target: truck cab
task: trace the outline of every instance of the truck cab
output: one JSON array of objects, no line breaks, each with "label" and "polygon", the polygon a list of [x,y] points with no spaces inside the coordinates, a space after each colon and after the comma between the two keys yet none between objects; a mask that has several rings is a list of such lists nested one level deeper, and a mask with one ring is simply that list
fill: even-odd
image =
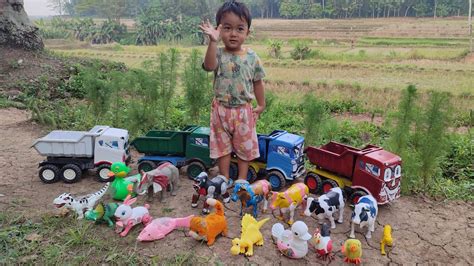
[{"label": "truck cab", "polygon": [[[129,138],[128,131],[123,129],[116,128],[102,127],[94,127],[90,132],[95,132],[99,135],[95,138],[94,149],[94,165],[101,168],[97,171],[101,179],[105,180],[109,177],[107,175],[109,169],[105,165],[111,166],[110,165],[115,162],[123,162],[127,163],[130,161],[129,144]],[[104,165],[104,168],[99,166]]]}]

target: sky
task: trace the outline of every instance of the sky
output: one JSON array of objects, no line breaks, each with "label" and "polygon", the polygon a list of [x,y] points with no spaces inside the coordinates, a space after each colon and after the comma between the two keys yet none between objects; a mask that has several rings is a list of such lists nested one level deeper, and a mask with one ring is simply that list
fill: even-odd
[{"label": "sky", "polygon": [[30,16],[49,16],[57,14],[57,12],[53,10],[49,6],[48,0],[24,0],[24,6],[26,13]]}]

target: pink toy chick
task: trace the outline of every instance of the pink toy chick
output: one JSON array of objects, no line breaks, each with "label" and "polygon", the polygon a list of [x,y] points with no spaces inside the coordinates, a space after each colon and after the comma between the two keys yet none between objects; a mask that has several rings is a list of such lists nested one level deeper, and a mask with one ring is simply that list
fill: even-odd
[{"label": "pink toy chick", "polygon": [[179,227],[188,228],[190,227],[190,222],[194,215],[189,216],[184,218],[177,218],[163,217],[155,219],[150,223],[142,230],[136,240],[143,241],[151,241],[158,240],[164,238],[168,234],[175,229]]}]

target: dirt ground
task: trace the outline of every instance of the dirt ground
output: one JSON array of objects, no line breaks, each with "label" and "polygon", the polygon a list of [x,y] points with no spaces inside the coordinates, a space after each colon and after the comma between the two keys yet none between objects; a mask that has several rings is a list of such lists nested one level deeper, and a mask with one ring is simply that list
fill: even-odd
[{"label": "dirt ground", "polygon": [[[403,197],[391,205],[380,206],[375,233],[370,240],[364,238],[365,231],[357,230],[356,236],[363,244],[363,263],[368,265],[407,264],[449,264],[466,265],[471,264],[474,257],[474,207],[472,203],[448,201],[441,202],[419,197]],[[35,139],[47,133],[44,129],[29,120],[29,114],[25,111],[11,108],[0,110],[0,172],[0,211],[15,211],[30,217],[35,217],[45,213],[55,212],[52,201],[55,197],[64,192],[83,194],[97,191],[103,184],[94,180],[92,172],[77,184],[67,184],[60,182],[53,184],[43,184],[37,176],[38,170],[37,165],[43,158],[30,147]],[[255,248],[253,257],[233,256],[229,252],[232,238],[239,237],[240,231],[239,204],[233,202],[226,205],[226,214],[230,227],[229,237],[219,237],[214,246],[210,247],[184,235],[184,231],[174,231],[163,240],[147,243],[135,242],[140,228],[134,228],[126,238],[115,236],[112,230],[108,231],[104,230],[104,237],[116,237],[120,245],[135,246],[141,254],[152,257],[158,254],[172,256],[191,250],[195,251],[198,256],[210,258],[210,262],[221,262],[225,264],[278,264],[282,265],[295,264],[311,264],[326,263],[319,260],[313,250],[302,260],[291,260],[280,255],[271,239],[271,226],[278,221],[271,213],[260,215],[259,219],[266,217],[271,217],[270,221],[261,228],[265,238],[264,246]],[[155,217],[163,216],[180,217],[191,214],[200,215],[200,208],[191,209],[192,182],[182,176],[178,195],[174,197],[167,194],[162,204],[155,200],[152,204],[150,212]],[[331,264],[336,265],[343,264],[343,257],[339,248],[348,237],[350,229],[350,208],[346,207],[344,214],[344,223],[339,225],[333,230],[331,235],[335,252],[335,259]],[[394,247],[387,248],[388,256],[380,256],[380,240],[384,224],[391,224],[393,231]],[[316,228],[317,222],[314,218],[302,217],[298,211],[296,219],[306,221],[312,234]],[[107,194],[103,199],[107,201],[111,198]],[[139,204],[143,203],[143,199],[139,199]],[[216,174],[214,169],[211,174]]]}]

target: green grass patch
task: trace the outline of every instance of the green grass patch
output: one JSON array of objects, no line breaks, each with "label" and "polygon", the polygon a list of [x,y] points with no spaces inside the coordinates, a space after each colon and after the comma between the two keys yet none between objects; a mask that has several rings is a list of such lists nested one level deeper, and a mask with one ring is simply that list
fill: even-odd
[{"label": "green grass patch", "polygon": [[431,46],[454,47],[465,46],[466,48],[469,44],[469,39],[461,38],[404,38],[396,37],[392,38],[380,37],[362,37],[357,40],[358,45],[386,46]]}]

